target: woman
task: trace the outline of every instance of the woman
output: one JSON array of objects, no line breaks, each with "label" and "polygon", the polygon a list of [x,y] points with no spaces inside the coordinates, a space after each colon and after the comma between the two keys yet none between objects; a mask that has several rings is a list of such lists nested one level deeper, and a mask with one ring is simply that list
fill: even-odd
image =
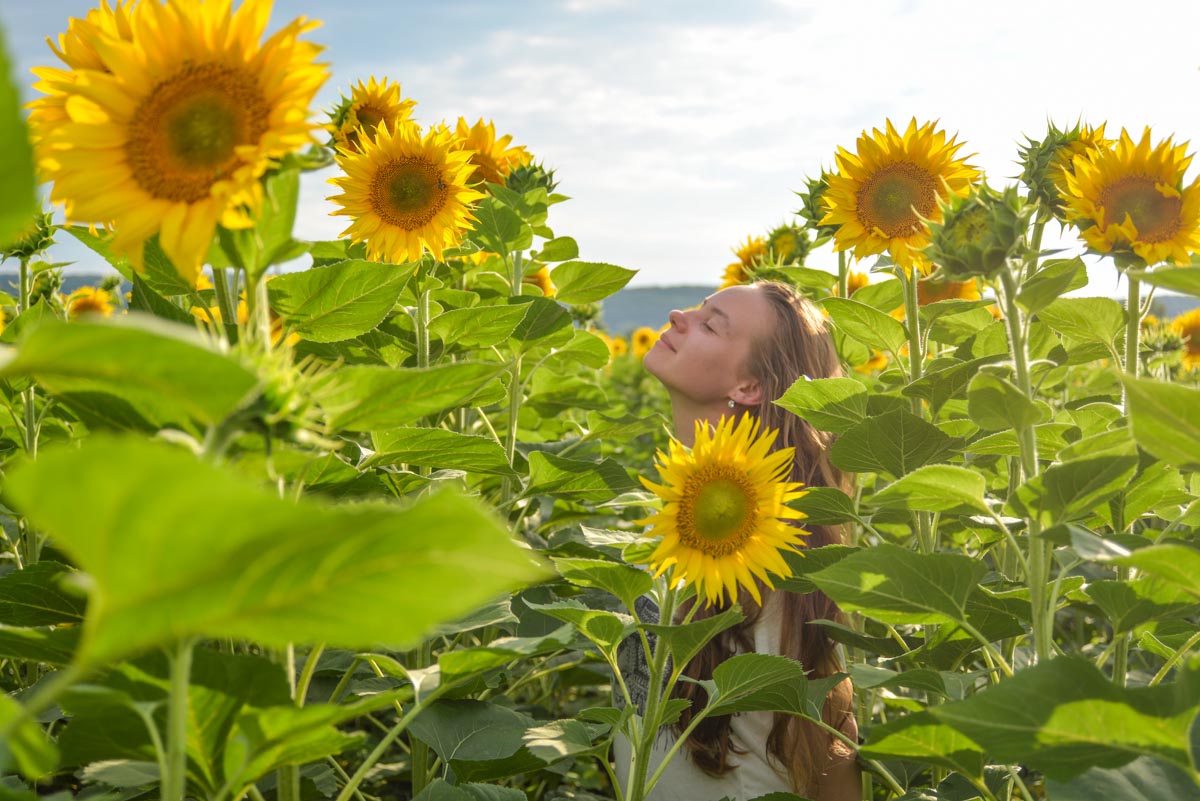
[{"label": "woman", "polygon": [[[670,327],[643,359],[644,367],[664,384],[671,401],[676,437],[690,447],[698,419],[715,425],[722,416],[756,415],[763,428],[779,431],[774,448],[795,447],[796,458],[789,481],[848,489],[847,478],[828,461],[831,438],[773,403],[798,379],[834,377],[841,373],[836,353],[818,308],[785,284],[769,282],[728,288],[709,297],[698,309],[670,312]],[[745,801],[772,792],[792,792],[817,801],[857,801],[861,796],[861,780],[852,749],[811,723],[790,715],[755,712],[706,720],[698,726],[650,793],[649,801],[717,801],[724,797]],[[684,671],[688,677],[710,679],[714,667],[736,653],[751,651],[786,655],[803,663],[813,680],[839,672],[842,667],[836,646],[813,620],[839,618],[839,609],[824,593],[797,594],[760,587],[762,607],[743,591],[738,599],[747,619],[711,642]],[[849,680],[840,683],[826,700],[823,719],[855,742],[858,738]],[[809,548],[845,541],[842,528],[810,527]],[[615,748],[618,778],[624,785],[630,763],[630,743],[619,737]],[[695,683],[681,681],[673,693],[702,707],[705,692]],[[671,743],[660,736],[650,761],[652,773]],[[644,598],[637,611],[643,617],[657,618],[657,610]],[[671,741],[688,725],[691,713],[685,712]],[[718,609],[697,610],[697,618],[716,613]],[[638,658],[631,647],[621,661]]]}]

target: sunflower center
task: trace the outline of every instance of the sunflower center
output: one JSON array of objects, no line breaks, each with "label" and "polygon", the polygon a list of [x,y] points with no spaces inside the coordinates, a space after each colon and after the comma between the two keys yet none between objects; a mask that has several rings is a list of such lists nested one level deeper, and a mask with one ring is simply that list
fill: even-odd
[{"label": "sunflower center", "polygon": [[1156,186],[1154,179],[1148,176],[1129,176],[1106,186],[1100,196],[1100,204],[1105,209],[1106,222],[1121,224],[1128,213],[1137,229],[1139,240],[1151,243],[1169,240],[1177,233],[1181,225],[1182,198],[1164,195]]},{"label": "sunflower center", "polygon": [[680,505],[679,529],[684,545],[712,556],[725,556],[738,550],[753,531],[753,507],[754,491],[746,476],[739,472],[714,467],[699,473],[689,482]]},{"label": "sunflower center", "polygon": [[910,235],[921,227],[920,216],[929,217],[936,209],[937,183],[933,174],[911,162],[899,161],[881,168],[864,181],[857,194],[857,213],[860,223],[869,230],[878,228],[889,238]]},{"label": "sunflower center", "polygon": [[256,143],[267,130],[270,110],[255,81],[244,72],[219,64],[187,64],[177,73],[157,85],[138,107],[130,124],[126,155],[137,184],[154,197],[176,202],[195,203],[209,196],[212,185],[225,177],[241,163],[235,152],[237,146]]},{"label": "sunflower center", "polygon": [[449,195],[449,188],[436,164],[420,157],[405,157],[390,161],[378,170],[372,182],[370,196],[373,209],[386,223],[411,232],[431,222],[445,204]]},{"label": "sunflower center", "polygon": [[369,134],[373,132],[378,125],[385,119],[385,113],[381,110],[370,105],[365,105],[355,110],[355,115],[358,121],[360,128]]}]

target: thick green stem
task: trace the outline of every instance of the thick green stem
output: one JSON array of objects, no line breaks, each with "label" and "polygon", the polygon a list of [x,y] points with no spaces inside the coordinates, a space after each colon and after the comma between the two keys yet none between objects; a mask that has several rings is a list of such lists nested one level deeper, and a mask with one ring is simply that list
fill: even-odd
[{"label": "thick green stem", "polygon": [[[507,435],[504,443],[507,462],[511,468],[514,463],[518,426],[518,418],[522,397],[523,385],[521,379],[522,356],[518,351],[513,357],[510,370]],[[523,261],[521,252],[512,253],[510,281],[510,297],[519,297],[522,293]],[[512,479],[505,477],[503,485],[503,502],[506,506],[512,499],[514,490]]]},{"label": "thick green stem", "polygon": [[415,326],[417,353],[417,364],[419,368],[425,368],[429,366],[430,354],[429,327],[430,309],[430,292],[424,285],[418,287],[415,320]]},{"label": "thick green stem", "polygon": [[[1051,556],[1050,547],[1041,537],[1041,522],[1035,516],[1027,519],[1028,535],[1027,580],[1030,592],[1034,646],[1039,661],[1050,659],[1053,651],[1052,641],[1054,612],[1050,605],[1047,589]],[[1024,336],[1020,310],[1016,300],[1018,290],[1017,283],[1010,268],[1001,271],[1005,322],[1008,329],[1011,350],[1013,355],[1017,384],[1026,397],[1032,402],[1034,395],[1029,368],[1028,347]],[[1024,425],[1017,431],[1021,460],[1020,482],[1027,481],[1039,473],[1039,462],[1035,431],[1031,425]]]},{"label": "thick green stem", "polygon": [[[36,458],[39,426],[36,413],[36,388],[32,382],[21,394],[23,411],[24,447],[29,458]],[[25,568],[37,562],[39,549],[37,532],[23,518],[20,522],[20,532],[19,547],[21,552],[20,558]],[[28,266],[29,259],[24,257],[19,260],[19,312],[23,313],[28,310],[30,305],[31,283]]]},{"label": "thick green stem", "polygon": [[[280,767],[276,772],[278,801],[300,801],[300,780],[299,765],[292,764]],[[295,702],[298,686],[295,665],[295,649],[293,644],[289,643],[284,654],[285,665],[284,665],[289,685],[289,689]]]},{"label": "thick green stem", "polygon": [[319,644],[310,650],[297,683],[294,698],[295,706],[304,707],[309,687],[318,662],[325,648],[325,644]]},{"label": "thick green stem", "polygon": [[[904,283],[905,299],[906,326],[909,338],[910,383],[920,379],[922,375],[924,355],[921,345],[921,338],[919,314],[918,291],[919,276],[914,270],[913,274],[902,274],[902,279]],[[913,397],[913,404],[914,414],[921,415],[922,404],[919,398]]]},{"label": "thick green stem", "polygon": [[848,279],[849,273],[848,266],[848,262],[845,251],[838,251],[838,296],[842,298],[848,297]]},{"label": "thick green stem", "polygon": [[223,268],[213,268],[213,275],[214,290],[222,321],[220,332],[224,338],[226,325],[235,325],[237,321],[236,304],[234,299],[236,287],[231,290],[228,281],[228,271]]},{"label": "thick green stem", "polygon": [[188,713],[188,696],[194,641],[188,638],[178,643],[170,660],[170,688],[166,745],[167,749],[166,772],[161,781],[161,801],[183,801],[185,796],[187,763],[186,752]]},{"label": "thick green stem", "polygon": [[[660,727],[664,686],[663,680],[668,648],[660,637],[656,642],[650,667],[649,686],[640,740],[634,744],[631,769],[625,797],[627,801],[643,801],[650,788],[647,784],[649,763]],[[674,617],[677,595],[672,575],[668,574],[663,593],[663,602],[660,609],[660,623],[670,625]],[[684,666],[676,666],[680,671]]]}]

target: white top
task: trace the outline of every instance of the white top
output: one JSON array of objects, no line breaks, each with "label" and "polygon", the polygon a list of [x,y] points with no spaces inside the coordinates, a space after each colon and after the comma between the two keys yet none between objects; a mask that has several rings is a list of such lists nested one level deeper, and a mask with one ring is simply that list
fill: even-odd
[{"label": "white top", "polygon": [[[685,747],[680,747],[647,797],[647,801],[720,801],[725,798],[746,801],[774,792],[792,792],[791,782],[785,767],[767,753],[767,740],[774,721],[774,712],[754,712],[737,713],[731,717],[731,743],[746,753],[730,753],[728,762],[737,767],[720,777],[712,777],[693,764]],[[781,610],[774,593],[768,593],[761,616],[752,628],[755,653],[781,654]],[[623,790],[627,783],[632,752],[628,739],[622,734],[617,734],[612,745],[616,774]],[[647,778],[652,776],[674,741],[674,733],[667,729],[655,742]]]}]

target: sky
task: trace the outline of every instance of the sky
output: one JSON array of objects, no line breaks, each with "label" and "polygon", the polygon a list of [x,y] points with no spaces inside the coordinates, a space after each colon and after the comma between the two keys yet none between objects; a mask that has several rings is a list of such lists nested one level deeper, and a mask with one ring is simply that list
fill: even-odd
[{"label": "sky", "polygon": [[[308,38],[322,44],[333,75],[318,97],[318,108],[329,109],[354,81],[372,76],[399,81],[420,122],[489,119],[556,172],[560,191],[573,199],[552,209],[550,223],[556,234],[576,237],[582,258],[640,270],[630,286],[717,284],[735,245],[792,218],[805,177],[832,165],[834,151],[890,118],[898,125],[937,119],[996,187],[1014,182],[1018,143],[1045,134],[1047,119],[1068,127],[1078,119],[1139,134],[1149,124],[1156,138],[1200,139],[1200,50],[1195,46],[1200,10],[1197,0],[982,2],[935,0],[681,2],[674,0],[529,0],[519,3],[485,1],[275,0],[272,29],[301,14],[324,21]],[[28,68],[57,60],[43,41],[94,5],[86,0],[0,0],[0,16],[27,99],[33,96]],[[330,216],[331,170],[305,176],[295,236],[308,240],[335,238],[349,220]],[[1109,262],[1089,258],[1091,284],[1082,294],[1123,295]],[[88,252],[64,242],[52,252],[56,260],[91,261]],[[828,248],[811,255],[808,266],[836,270],[836,258]],[[1047,245],[1079,250],[1075,238],[1048,230]]]}]

